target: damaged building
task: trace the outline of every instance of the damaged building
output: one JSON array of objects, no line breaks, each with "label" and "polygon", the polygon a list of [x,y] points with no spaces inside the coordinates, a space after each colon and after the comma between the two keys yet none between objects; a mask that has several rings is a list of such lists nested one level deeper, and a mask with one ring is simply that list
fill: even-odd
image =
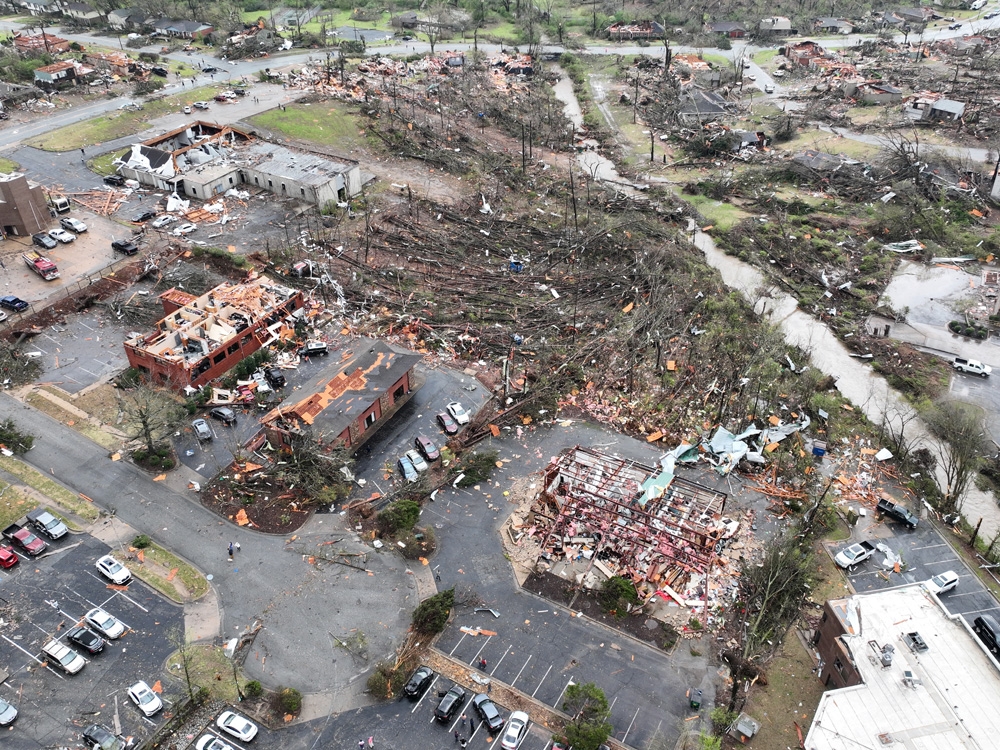
[{"label": "damaged building", "polygon": [[281,286],[263,277],[238,284],[224,283],[198,297],[178,289],[171,289],[159,296],[166,316],[157,323],[156,331],[146,335],[135,334],[124,343],[129,365],[155,381],[177,390],[200,386],[223,374],[250,355],[277,340],[289,317],[304,305],[302,291]]},{"label": "damaged building", "polygon": [[331,202],[344,202],[361,192],[361,173],[358,163],[336,162],[322,156],[258,140],[234,127],[198,121],[133,146],[120,168],[121,175],[151,187],[205,200],[242,185],[253,185],[284,198],[291,198],[321,206]]}]

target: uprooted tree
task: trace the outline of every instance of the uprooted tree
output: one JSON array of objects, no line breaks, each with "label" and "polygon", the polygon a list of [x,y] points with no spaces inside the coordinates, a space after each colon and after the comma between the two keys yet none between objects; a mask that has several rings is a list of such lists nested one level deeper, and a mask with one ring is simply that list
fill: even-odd
[{"label": "uprooted tree", "polygon": [[283,458],[283,463],[276,468],[287,484],[301,489],[307,503],[320,504],[332,504],[348,496],[351,488],[353,461],[348,450],[339,444],[330,445],[307,434],[292,434],[290,451]]},{"label": "uprooted tree", "polygon": [[736,600],[730,609],[724,627],[726,644],[720,655],[729,668],[731,683],[728,710],[735,711],[751,685],[759,680],[766,682],[764,666],[780,646],[786,633],[797,617],[810,585],[813,565],[811,548],[796,532],[775,538],[764,550],[762,558],[745,558],[741,561]]},{"label": "uprooted tree", "polygon": [[580,685],[572,684],[567,688],[562,708],[571,718],[564,731],[565,737],[569,745],[580,750],[596,750],[605,743],[614,729],[608,720],[610,713],[610,707],[604,692],[593,683],[586,683]]},{"label": "uprooted tree", "polygon": [[941,441],[940,461],[939,465],[944,474],[944,486],[940,487],[943,497],[942,512],[949,513],[956,511],[970,483],[983,464],[990,450],[990,444],[985,430],[982,409],[976,405],[950,400],[940,400],[921,412],[930,432]]}]

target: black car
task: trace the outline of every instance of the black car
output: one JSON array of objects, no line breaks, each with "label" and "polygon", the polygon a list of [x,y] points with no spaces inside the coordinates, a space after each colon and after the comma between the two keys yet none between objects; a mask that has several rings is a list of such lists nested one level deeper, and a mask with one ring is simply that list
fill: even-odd
[{"label": "black car", "polygon": [[124,750],[127,744],[106,728],[96,724],[87,727],[82,734],[82,738],[87,747],[96,750]]},{"label": "black car", "polygon": [[7,295],[0,298],[0,307],[17,312],[19,312],[28,309],[29,305],[27,302],[13,295]]},{"label": "black car", "polygon": [[144,209],[135,214],[131,219],[132,222],[137,223],[141,223],[153,218],[156,216],[156,211],[149,209]]},{"label": "black car", "polygon": [[32,242],[36,245],[49,250],[56,248],[58,243],[46,233],[40,233],[32,235]]},{"label": "black car", "polygon": [[201,72],[205,74],[211,74],[219,72],[218,68],[211,66],[203,67]]},{"label": "black car", "polygon": [[433,680],[435,673],[428,667],[421,665],[413,674],[403,689],[404,694],[411,699],[417,699],[425,692]]},{"label": "black car", "polygon": [[272,388],[284,387],[286,385],[286,381],[285,377],[281,371],[275,368],[267,368],[264,372],[265,378]]},{"label": "black car", "polygon": [[160,66],[153,66],[151,69],[151,73],[154,75],[166,78],[169,74],[169,70]]},{"label": "black car", "polygon": [[236,413],[230,407],[215,407],[209,412],[212,418],[222,421],[224,424],[232,426],[236,425],[237,419]]},{"label": "black car", "polygon": [[111,174],[113,175],[108,175],[103,178],[104,183],[113,186],[125,186],[125,178],[120,175],[116,174]]},{"label": "black car", "polygon": [[466,691],[457,684],[449,690],[441,700],[434,712],[435,718],[440,722],[445,723],[449,721],[465,702],[466,696]]},{"label": "black car", "polygon": [[504,720],[496,706],[490,698],[485,694],[479,694],[474,697],[472,702],[476,711],[489,729],[494,732],[498,731],[504,724]]},{"label": "black car", "polygon": [[100,636],[86,627],[80,626],[75,626],[67,632],[67,639],[72,643],[82,648],[92,655],[101,652],[104,648],[105,644],[105,640]]},{"label": "black car", "polygon": [[112,242],[112,249],[116,252],[120,252],[126,255],[134,255],[140,250],[135,244],[127,240],[116,240]]}]

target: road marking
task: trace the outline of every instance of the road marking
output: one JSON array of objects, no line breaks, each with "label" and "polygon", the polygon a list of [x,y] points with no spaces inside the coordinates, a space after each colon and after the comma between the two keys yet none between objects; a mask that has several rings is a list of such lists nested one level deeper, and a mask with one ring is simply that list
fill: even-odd
[{"label": "road marking", "polygon": [[490,673],[491,677],[494,674],[496,670],[509,653],[513,653],[513,651],[506,649],[503,655],[494,667],[494,668]]},{"label": "road marking", "polygon": [[137,607],[141,609],[143,612],[147,613],[150,611],[144,607],[126,594],[127,593],[120,591],[116,591],[117,595],[127,600]]},{"label": "road marking", "polygon": [[449,727],[449,732],[454,732],[456,727],[458,723],[461,719],[464,714],[464,710],[466,706],[466,702],[463,698],[463,701],[456,710],[457,715],[455,720],[453,724]]},{"label": "road marking", "polygon": [[510,684],[513,687],[516,683],[524,669],[531,660],[533,655],[529,654],[528,658],[513,680]]},{"label": "road marking", "polygon": [[612,709],[613,711],[614,706],[617,701],[618,696],[616,695],[609,707],[609,713]]},{"label": "road marking", "polygon": [[995,606],[988,608],[980,609],[957,613],[964,616],[980,614],[980,613],[991,612],[996,610],[1000,610],[1000,607]]},{"label": "road marking", "polygon": [[477,662],[480,655],[482,651],[491,640],[492,636],[488,636],[486,640],[474,656],[472,661],[470,661],[470,665],[474,664]]},{"label": "road marking", "polygon": [[431,683],[421,696],[414,707],[411,711],[411,714],[415,713],[421,704],[426,695],[430,693],[433,689],[440,675],[435,675],[435,676]]},{"label": "road marking", "polygon": [[569,686],[574,684],[573,681],[573,675],[571,675],[568,681],[560,693],[556,701],[551,705],[558,707],[561,701],[562,697],[566,690]]},{"label": "road marking", "polygon": [[640,708],[637,708],[632,720],[621,741],[622,744],[624,745],[630,732],[636,718],[639,712]]},{"label": "road marking", "polygon": [[[956,593],[953,590],[949,592],[946,592],[947,600],[958,598],[964,596],[977,595],[987,593],[984,591],[971,591]],[[939,595],[939,597],[943,595]]]},{"label": "road marking", "polygon": [[912,548],[912,551],[922,550],[948,546],[944,543],[940,543],[936,544],[927,545],[922,547],[918,547]]},{"label": "road marking", "polygon": [[33,654],[20,646],[20,645],[8,638],[4,635],[0,635],[3,639],[29,657],[40,665],[46,664],[46,669],[61,679],[65,679],[65,677],[39,659]]},{"label": "road marking", "polygon": [[549,667],[546,671],[541,680],[538,684],[531,696],[533,699],[547,677],[552,667],[551,663]]},{"label": "road marking", "polygon": [[452,656],[454,653],[464,640],[466,636],[467,635],[463,632],[462,636],[458,642],[453,649],[449,652],[449,656]]}]

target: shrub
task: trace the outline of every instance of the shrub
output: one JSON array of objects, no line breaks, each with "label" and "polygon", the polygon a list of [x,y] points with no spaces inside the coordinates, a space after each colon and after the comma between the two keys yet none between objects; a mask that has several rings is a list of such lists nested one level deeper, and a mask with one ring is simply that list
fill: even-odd
[{"label": "shrub", "polygon": [[423,528],[415,527],[408,531],[393,536],[395,542],[402,542],[405,546],[401,548],[397,547],[404,558],[414,560],[431,555],[436,549],[436,541],[433,531],[430,527]]},{"label": "shrub", "polygon": [[949,321],[948,328],[954,333],[961,334],[964,327],[962,323],[958,321]]},{"label": "shrub", "polygon": [[734,724],[738,717],[738,713],[729,710],[724,706],[717,706],[710,715],[714,731],[720,735],[724,733]]},{"label": "shrub", "polygon": [[618,617],[623,617],[627,614],[629,605],[639,603],[639,597],[632,582],[620,576],[616,576],[606,580],[603,584],[598,598],[605,611],[614,614]]},{"label": "shrub", "polygon": [[280,689],[277,696],[280,707],[286,713],[293,714],[297,713],[301,710],[302,700],[302,695],[300,691],[294,688],[288,687]]},{"label": "shrub", "polygon": [[135,537],[132,541],[131,546],[137,549],[145,549],[151,546],[152,542],[151,538],[147,535],[141,534]]},{"label": "shrub", "polygon": [[263,693],[263,688],[260,682],[256,680],[252,680],[246,684],[244,691],[247,697],[254,698],[261,696]]},{"label": "shrub", "polygon": [[420,603],[413,613],[412,624],[415,631],[427,635],[434,635],[442,631],[447,623],[454,600],[454,588],[450,588],[435,595]]},{"label": "shrub", "polygon": [[420,507],[416,501],[408,499],[404,499],[391,502],[379,515],[379,521],[385,531],[390,534],[402,531],[407,531],[413,528],[419,517]]},{"label": "shrub", "polygon": [[30,450],[33,446],[34,437],[29,434],[21,432],[11,418],[0,422],[0,442],[10,450],[16,454],[23,454]]}]

